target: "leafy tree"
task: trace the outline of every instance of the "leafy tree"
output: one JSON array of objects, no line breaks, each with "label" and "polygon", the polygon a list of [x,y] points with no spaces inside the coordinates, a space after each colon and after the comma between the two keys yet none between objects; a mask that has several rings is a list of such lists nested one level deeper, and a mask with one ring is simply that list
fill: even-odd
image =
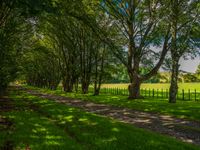
[{"label": "leafy tree", "polygon": [[[165,10],[167,6],[160,1],[159,0],[153,1],[126,0],[120,1],[105,0],[102,4],[102,8],[107,14],[110,19],[112,19],[112,23],[116,26],[120,34],[125,40],[124,47],[128,49],[123,51],[114,52],[125,66],[126,66],[130,80],[129,91],[129,98],[131,99],[140,98],[140,87],[141,83],[149,79],[156,74],[160,67],[168,51],[169,32],[170,26],[166,21],[164,16],[166,12]],[[143,66],[148,67],[149,71],[145,74],[142,74],[141,69],[139,69]],[[146,63],[147,61],[152,63]]]},{"label": "leafy tree", "polygon": [[10,1],[2,0],[0,3],[0,10],[1,8],[0,15],[0,92],[4,91],[7,86],[8,86],[9,82],[13,81],[17,76],[17,72],[19,67],[19,59],[22,53],[21,53],[24,48],[24,44],[29,34],[25,34],[31,32],[31,30],[29,30],[29,21],[28,23],[22,15],[21,17],[21,12],[16,5],[16,1]]},{"label": "leafy tree", "polygon": [[178,89],[178,83],[179,65],[180,67],[179,62],[180,58],[187,54],[194,54],[199,52],[198,46],[199,46],[195,39],[193,37],[192,33],[195,28],[196,24],[199,24],[199,8],[197,7],[198,3],[197,1],[183,0],[172,0],[170,4],[170,10],[171,32],[172,39],[171,40],[171,49],[170,47],[171,53],[172,62],[171,71],[171,80],[170,91],[169,102],[171,103],[175,103],[176,101],[176,97]]},{"label": "leafy tree", "polygon": [[200,64],[199,64],[195,73],[195,75],[197,78],[198,82],[200,82]]},{"label": "leafy tree", "polygon": [[27,45],[26,44],[27,39],[28,39],[32,32],[31,22],[31,18],[36,16],[36,13],[32,13],[35,12],[40,13],[47,10],[44,6],[47,7],[51,6],[46,4],[50,4],[51,2],[47,0],[48,1],[44,1],[38,0],[37,2],[39,3],[32,3],[36,1],[30,0],[25,1],[21,0],[1,0],[0,3],[0,52],[0,92],[4,90],[10,82],[14,80],[17,76],[20,69],[20,60],[23,53],[23,51]]},{"label": "leafy tree", "polygon": [[199,64],[195,73],[199,75],[200,75],[200,64]]},{"label": "leafy tree", "polygon": [[[79,84],[81,82],[82,92],[87,94],[89,86],[92,81],[95,85],[94,94],[97,95],[99,94],[100,86],[103,79],[104,71],[107,55],[106,49],[104,48],[104,44],[89,25],[77,18],[80,14],[72,9],[69,13],[69,5],[71,4],[66,4],[65,1],[61,1],[58,3],[64,5],[57,5],[55,13],[43,13],[36,21],[36,34],[40,36],[45,43],[47,43],[50,48],[54,50],[56,56],[59,60],[59,66],[61,74],[61,78],[63,86],[64,91],[71,92],[75,88],[76,92]],[[79,7],[78,3],[75,7]],[[81,7],[80,11],[84,11]]]},{"label": "leafy tree", "polygon": [[184,74],[183,79],[184,77],[184,82],[189,82],[187,83],[193,82],[197,82],[198,80],[196,76],[194,75],[196,74],[190,73],[186,73],[188,74]]}]

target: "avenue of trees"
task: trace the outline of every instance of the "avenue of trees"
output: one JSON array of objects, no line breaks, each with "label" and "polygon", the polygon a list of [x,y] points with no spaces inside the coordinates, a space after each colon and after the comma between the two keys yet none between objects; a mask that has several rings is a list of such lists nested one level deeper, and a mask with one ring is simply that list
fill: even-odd
[{"label": "avenue of trees", "polygon": [[[4,91],[10,82],[14,81],[16,78],[24,80],[30,85],[47,88],[55,90],[61,82],[64,91],[69,92],[78,91],[80,85],[82,93],[88,93],[90,84],[94,87],[94,96],[99,94],[102,83],[112,80],[114,74],[122,76],[125,79],[129,78],[129,99],[134,99],[143,98],[140,92],[140,84],[155,79],[161,67],[167,66],[170,73],[170,91],[169,102],[175,103],[178,88],[179,72],[179,62],[181,58],[194,58],[200,55],[200,5],[197,0],[72,0],[29,0],[25,1],[21,0],[1,0],[0,5],[0,92]],[[195,76],[199,77],[199,71],[197,71]]]}]

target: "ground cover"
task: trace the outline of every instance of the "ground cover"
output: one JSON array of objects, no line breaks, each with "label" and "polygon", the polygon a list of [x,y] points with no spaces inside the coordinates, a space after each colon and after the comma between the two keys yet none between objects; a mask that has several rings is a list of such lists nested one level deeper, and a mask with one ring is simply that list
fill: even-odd
[{"label": "ground cover", "polygon": [[[14,100],[15,107],[16,109],[5,112],[1,112],[1,115],[10,120],[13,124],[13,130],[6,138],[13,142],[13,149],[23,149],[27,147],[34,150],[39,149],[47,150],[52,149],[108,149],[155,149],[178,149],[182,150],[187,149],[198,149],[200,148],[189,144],[183,143],[171,138],[164,136],[145,130],[137,128],[127,124],[121,123],[117,121],[103,117],[61,104],[56,103],[56,102],[19,92],[12,92],[10,98]],[[1,131],[0,137],[3,137]]]},{"label": "ground cover", "polygon": [[181,118],[185,118],[200,121],[200,102],[198,101],[186,101],[178,100],[176,104],[170,104],[167,99],[160,99],[148,98],[137,100],[129,100],[128,101],[127,96],[118,95],[106,94],[100,94],[99,96],[95,96],[94,97],[92,93],[87,94],[75,93],[66,93],[59,89],[54,91],[46,89],[44,89],[33,87],[29,87],[27,88],[38,90],[45,93],[55,94],[68,97],[77,98],[83,100],[91,101],[97,103],[101,103],[115,106],[124,107],[147,112],[152,112],[164,114],[171,115]]}]

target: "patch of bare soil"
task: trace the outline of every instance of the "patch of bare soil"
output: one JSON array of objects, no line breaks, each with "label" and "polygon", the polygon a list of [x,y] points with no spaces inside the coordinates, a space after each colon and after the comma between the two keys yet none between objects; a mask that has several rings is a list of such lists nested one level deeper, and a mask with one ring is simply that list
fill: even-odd
[{"label": "patch of bare soil", "polygon": [[80,108],[86,111],[105,116],[127,123],[131,124],[138,127],[147,129],[156,132],[174,137],[185,142],[192,143],[198,145],[200,145],[200,122],[183,119],[176,118],[168,115],[164,115],[153,113],[149,113],[135,110],[131,109],[118,107],[110,106],[103,104],[99,104],[91,102],[74,99],[61,96],[54,95],[42,93],[40,93],[36,91],[30,90],[25,90],[29,93],[36,96],[56,101],[56,102],[65,104],[73,107]]}]

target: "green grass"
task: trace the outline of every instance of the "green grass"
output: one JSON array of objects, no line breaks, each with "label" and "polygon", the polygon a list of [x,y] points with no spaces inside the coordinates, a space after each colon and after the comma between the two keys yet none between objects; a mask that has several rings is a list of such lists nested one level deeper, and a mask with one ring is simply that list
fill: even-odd
[{"label": "green grass", "polygon": [[[32,150],[65,150],[74,149],[76,150],[81,149],[86,150],[90,149],[95,150],[128,150],[133,149],[142,150],[146,149],[151,150],[191,150],[200,149],[199,147],[181,142],[172,138],[141,129],[134,127],[130,125],[118,122],[117,121],[102,117],[70,107],[45,99],[43,99],[23,93],[18,93],[18,97],[14,91],[10,97],[15,100],[15,103],[18,109],[11,112],[4,113],[3,115],[10,119],[15,124],[11,132],[5,136],[4,132],[0,132],[0,139],[8,140],[8,139],[14,143],[14,149],[25,149],[26,145],[29,145]],[[30,106],[36,109],[30,110]]]},{"label": "green grass", "polygon": [[143,111],[150,112],[155,112],[163,114],[172,115],[181,118],[186,118],[200,121],[200,102],[198,101],[179,101],[178,100],[176,104],[170,104],[167,99],[156,99],[148,98],[137,100],[129,100],[128,101],[127,96],[111,95],[105,94],[101,94],[98,96],[94,96],[90,93],[91,94],[85,94],[85,95],[78,93],[66,93],[60,90],[52,91],[51,90],[28,87],[36,90],[40,90],[41,92],[55,94],[68,97],[77,98],[83,100],[92,101],[96,103],[102,103],[110,105],[124,107]]},{"label": "green grass", "polygon": [[[165,89],[163,90],[169,89],[170,85],[169,83],[145,83],[141,85],[141,88],[143,89],[147,88],[145,89]],[[188,90],[190,89],[194,91],[196,89],[198,91],[200,91],[200,83],[179,83],[179,90],[185,89],[183,90]],[[128,88],[128,84],[104,84],[103,83],[102,88],[126,88],[126,89]]]}]

